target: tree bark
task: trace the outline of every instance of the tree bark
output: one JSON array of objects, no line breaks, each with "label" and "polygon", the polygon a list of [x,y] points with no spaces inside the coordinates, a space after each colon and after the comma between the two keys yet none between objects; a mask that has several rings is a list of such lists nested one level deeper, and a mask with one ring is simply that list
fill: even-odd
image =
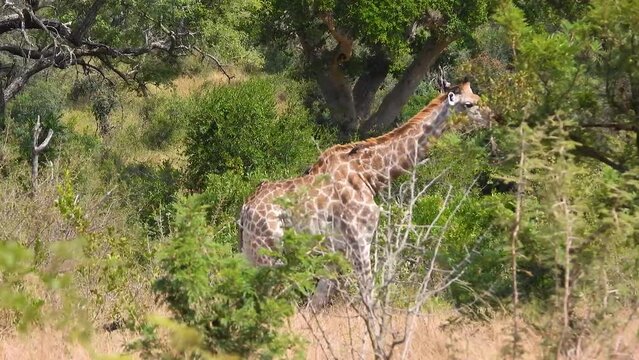
[{"label": "tree bark", "polygon": [[384,130],[391,126],[405,104],[413,93],[428,71],[446,48],[453,41],[449,39],[442,39],[432,36],[427,41],[422,48],[413,61],[406,70],[397,84],[384,98],[378,110],[361,125],[359,132],[362,137],[370,136],[373,132]]},{"label": "tree bark", "polygon": [[350,82],[337,64],[331,64],[329,68],[317,74],[317,81],[326,103],[329,108],[331,116],[331,121],[339,127],[342,136],[346,136],[352,134],[356,131],[357,126],[355,105],[351,88]]},{"label": "tree bark", "polygon": [[358,79],[353,88],[353,98],[355,103],[356,121],[368,118],[371,112],[372,105],[376,95],[388,74],[390,67],[390,61],[386,55],[381,50],[377,50],[377,52],[366,61],[366,72]]},{"label": "tree bark", "polygon": [[0,133],[4,132],[4,131],[6,127],[6,105],[4,95],[4,87],[0,85]]},{"label": "tree bark", "polygon": [[80,46],[82,42],[89,30],[95,22],[99,11],[105,4],[107,0],[96,0],[89,8],[82,19],[77,22],[70,36],[70,40],[75,46]]}]

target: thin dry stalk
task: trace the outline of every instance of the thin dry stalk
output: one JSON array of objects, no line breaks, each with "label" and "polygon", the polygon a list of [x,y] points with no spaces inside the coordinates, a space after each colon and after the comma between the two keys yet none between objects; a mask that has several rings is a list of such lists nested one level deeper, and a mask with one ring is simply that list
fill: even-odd
[{"label": "thin dry stalk", "polygon": [[521,140],[520,147],[519,172],[519,177],[517,185],[517,191],[515,217],[515,221],[512,232],[511,241],[511,259],[512,273],[511,271],[513,291],[512,297],[513,305],[513,314],[512,319],[513,323],[512,346],[512,351],[511,355],[513,360],[518,357],[519,333],[519,298],[517,278],[517,252],[519,240],[518,238],[520,229],[522,213],[522,205],[525,188],[525,166],[526,162],[525,153],[525,140],[523,124],[520,127],[520,136]]}]

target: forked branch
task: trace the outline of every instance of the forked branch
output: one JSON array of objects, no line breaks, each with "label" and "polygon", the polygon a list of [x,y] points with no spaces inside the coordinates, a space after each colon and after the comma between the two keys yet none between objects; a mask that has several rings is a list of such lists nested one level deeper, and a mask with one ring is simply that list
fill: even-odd
[{"label": "forked branch", "polygon": [[33,136],[32,159],[32,165],[31,169],[32,177],[32,188],[34,192],[37,190],[37,183],[39,167],[39,157],[42,152],[47,148],[54,133],[52,129],[49,129],[47,135],[44,140],[39,144],[39,140],[42,129],[41,120],[38,114],[36,122],[33,129]]}]

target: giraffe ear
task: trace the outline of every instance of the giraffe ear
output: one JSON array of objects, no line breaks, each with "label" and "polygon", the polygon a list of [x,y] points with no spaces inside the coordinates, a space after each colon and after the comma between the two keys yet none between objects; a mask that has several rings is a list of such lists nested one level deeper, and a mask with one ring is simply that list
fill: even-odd
[{"label": "giraffe ear", "polygon": [[457,101],[457,95],[455,93],[451,92],[450,92],[447,97],[447,99],[450,106],[455,105],[455,104]]},{"label": "giraffe ear", "polygon": [[437,85],[439,89],[441,92],[445,92],[449,91],[452,86],[451,83],[446,80],[443,76],[444,75],[440,75],[437,80]]}]

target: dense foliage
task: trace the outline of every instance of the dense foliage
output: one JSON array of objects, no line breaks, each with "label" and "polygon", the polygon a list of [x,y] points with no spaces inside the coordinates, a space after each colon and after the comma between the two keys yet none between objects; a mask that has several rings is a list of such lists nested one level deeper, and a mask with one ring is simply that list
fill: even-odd
[{"label": "dense foliage", "polygon": [[306,295],[314,288],[313,278],[326,260],[321,257],[310,257],[305,254],[318,244],[318,237],[300,236],[290,233],[283,238],[283,252],[277,256],[282,265],[274,268],[251,266],[243,256],[236,253],[231,245],[218,243],[215,228],[207,225],[204,211],[195,197],[180,201],[175,221],[176,227],[169,243],[160,252],[160,266],[164,274],[155,284],[157,291],[162,294],[178,320],[202,332],[205,340],[205,348],[220,353],[231,353],[245,356],[256,352],[264,356],[282,355],[284,351],[296,345],[296,339],[291,335],[280,334],[279,329],[294,312],[294,304],[301,296]]},{"label": "dense foliage", "polygon": [[198,96],[194,97],[185,118],[189,123],[185,142],[188,161],[188,175],[192,188],[201,189],[207,174],[221,174],[231,171],[246,175],[269,168],[270,174],[283,176],[301,173],[317,152],[314,141],[314,128],[294,92],[288,93],[295,88],[292,84],[277,78],[266,77],[261,79],[253,79],[241,84],[213,88]]}]

